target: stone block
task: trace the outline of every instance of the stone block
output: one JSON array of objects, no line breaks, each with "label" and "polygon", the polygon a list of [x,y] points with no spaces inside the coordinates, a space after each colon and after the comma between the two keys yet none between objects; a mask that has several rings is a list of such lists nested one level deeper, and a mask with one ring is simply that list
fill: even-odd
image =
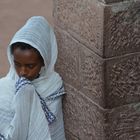
[{"label": "stone block", "polygon": [[116,108],[109,110],[108,111],[106,115],[106,122],[107,122],[105,131],[106,135],[106,139],[109,140],[139,140],[140,138],[140,107],[140,103],[131,104],[117,108]]},{"label": "stone block", "polygon": [[69,32],[72,36],[78,40],[83,44],[95,52],[99,55],[105,57],[109,57],[121,55],[135,52],[140,51],[140,39],[139,41],[140,35],[140,1],[138,0],[125,1],[117,0],[106,0],[102,1],[94,0],[93,1],[89,0],[70,0],[69,2],[66,0],[54,0],[54,12],[55,24],[59,26],[63,29]]},{"label": "stone block", "polygon": [[103,107],[104,105],[104,60],[100,57],[87,48],[83,47],[81,47],[79,51],[80,53],[79,65],[80,65],[79,71],[80,79],[80,89],[78,89],[92,100],[97,103],[101,106]]},{"label": "stone block", "polygon": [[105,9],[104,26],[104,55],[105,57],[109,57],[118,56],[130,53],[132,53],[140,51],[140,8],[140,1],[138,0],[130,0],[132,1],[127,1],[106,5]]},{"label": "stone block", "polygon": [[136,53],[131,55],[126,55],[126,56],[108,60],[106,62],[106,75],[105,73],[106,79],[105,77],[106,85],[106,89],[105,94],[106,92],[105,98],[106,96],[106,102],[107,108],[111,108],[127,104],[136,102],[140,102],[140,53]]},{"label": "stone block", "polygon": [[68,32],[75,38],[83,44],[98,54],[102,56],[103,52],[103,36],[104,8],[103,4],[96,0],[54,0],[54,20],[55,24]]},{"label": "stone block", "polygon": [[80,46],[79,42],[76,41],[64,31],[60,30],[59,28],[55,28],[56,36],[58,44],[58,57],[56,67],[56,71],[59,72],[62,77],[64,81],[72,85],[76,88],[79,89],[79,57],[79,46]]},{"label": "stone block", "polygon": [[89,97],[91,100],[95,102],[101,106],[104,106],[104,60],[92,51],[85,47],[67,33],[58,28],[56,28],[56,35],[58,44],[59,52],[58,59],[56,67],[56,69],[61,75],[66,83],[68,83],[85,94],[85,96]]},{"label": "stone block", "polygon": [[65,88],[67,93],[65,97],[64,98],[63,103],[64,109],[63,107],[64,115],[65,128],[74,135],[80,140],[105,140],[104,131],[104,110],[98,106],[93,103],[92,100],[91,100],[85,96],[80,92],[71,86],[67,84],[66,83]]}]

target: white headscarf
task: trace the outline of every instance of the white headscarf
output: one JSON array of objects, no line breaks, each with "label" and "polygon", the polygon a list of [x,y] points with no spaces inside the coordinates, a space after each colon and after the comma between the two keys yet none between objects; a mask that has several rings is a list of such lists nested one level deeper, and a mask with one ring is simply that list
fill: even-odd
[{"label": "white headscarf", "polygon": [[[56,62],[57,56],[57,45],[55,36],[53,30],[45,19],[44,17],[39,16],[35,16],[30,18],[22,28],[18,31],[16,33],[10,43],[8,49],[7,53],[8,55],[8,59],[10,63],[10,68],[9,72],[6,77],[0,80],[0,84],[7,82],[5,89],[3,86],[3,93],[6,95],[0,96],[4,98],[3,99],[7,98],[8,102],[7,104],[3,104],[1,99],[0,104],[0,108],[6,115],[5,111],[10,112],[8,117],[8,121],[2,125],[6,129],[0,128],[0,135],[2,134],[6,139],[11,140],[26,140],[24,139],[31,140],[52,140],[49,128],[48,122],[45,117],[44,112],[41,105],[39,96],[44,100],[51,96],[54,93],[60,89],[62,85],[62,80],[59,74],[54,71],[54,66]],[[14,66],[13,57],[11,53],[11,45],[17,42],[23,42],[28,44],[37,49],[40,53],[44,61],[45,66],[41,70],[39,78],[35,79],[36,80],[31,81],[31,84],[27,84],[20,89],[16,95],[15,93],[16,89],[15,88],[15,84],[19,78],[15,70]],[[54,113],[57,112],[62,111],[60,107],[57,111],[57,104],[51,105]],[[61,116],[61,120],[57,121],[61,121],[63,129],[63,121]],[[50,104],[46,102],[48,109]],[[61,98],[59,103],[61,107]],[[58,96],[62,95],[60,93]],[[59,139],[62,140],[66,138]],[[9,101],[12,100],[12,102]]]}]

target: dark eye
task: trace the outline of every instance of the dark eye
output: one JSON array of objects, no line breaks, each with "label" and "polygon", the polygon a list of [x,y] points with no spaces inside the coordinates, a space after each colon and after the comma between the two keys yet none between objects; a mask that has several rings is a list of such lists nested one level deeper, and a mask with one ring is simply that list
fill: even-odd
[{"label": "dark eye", "polygon": [[28,64],[27,67],[30,69],[32,69],[36,66],[32,64]]},{"label": "dark eye", "polygon": [[15,67],[21,67],[21,64],[20,64],[16,62],[14,62]]}]

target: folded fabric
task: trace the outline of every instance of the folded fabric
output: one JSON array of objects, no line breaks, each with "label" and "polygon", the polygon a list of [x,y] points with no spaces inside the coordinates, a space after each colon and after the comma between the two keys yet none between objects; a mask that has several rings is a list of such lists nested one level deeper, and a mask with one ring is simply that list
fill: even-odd
[{"label": "folded fabric", "polygon": [[[65,140],[64,126],[63,122],[62,103],[62,96],[65,92],[64,91],[62,78],[60,76],[54,69],[55,64],[57,59],[57,45],[55,35],[53,30],[48,23],[44,17],[40,16],[32,16],[26,23],[22,28],[18,30],[12,39],[8,47],[7,54],[10,65],[10,69],[6,77],[0,79],[0,90],[1,88],[0,97],[0,140]],[[38,50],[44,61],[44,66],[39,73],[39,77],[31,81],[28,80],[22,77],[19,77],[15,69],[14,64],[13,56],[11,52],[11,45],[17,42],[23,42],[29,45]]]}]

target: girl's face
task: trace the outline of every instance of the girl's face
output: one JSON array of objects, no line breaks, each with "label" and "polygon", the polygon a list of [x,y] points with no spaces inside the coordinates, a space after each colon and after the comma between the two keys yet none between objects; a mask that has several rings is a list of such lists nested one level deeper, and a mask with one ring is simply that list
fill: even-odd
[{"label": "girl's face", "polygon": [[27,78],[27,79],[32,81],[33,80],[39,77],[39,73],[41,69],[41,68],[44,64],[42,58],[41,60],[41,56],[33,49],[31,49],[21,50],[21,49],[17,47],[18,48],[14,48],[13,52],[14,60],[14,65],[17,73],[21,78],[21,76]]}]

